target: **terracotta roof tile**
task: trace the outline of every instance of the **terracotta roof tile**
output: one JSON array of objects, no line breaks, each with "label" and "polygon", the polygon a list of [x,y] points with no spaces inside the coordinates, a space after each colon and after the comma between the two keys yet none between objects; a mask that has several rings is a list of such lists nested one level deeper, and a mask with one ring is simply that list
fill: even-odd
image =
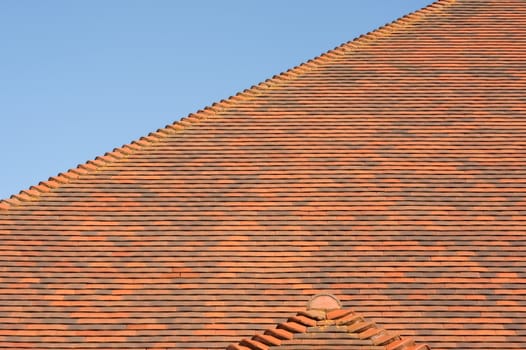
[{"label": "terracotta roof tile", "polygon": [[[526,297],[526,138],[525,65],[526,5],[520,0],[444,0],[384,27],[136,141],[0,202],[0,348],[80,349],[97,348],[130,349],[160,348],[219,349],[248,338],[271,347],[274,342],[321,336],[334,346],[339,344],[333,333],[308,331],[324,323],[329,327],[351,327],[355,343],[373,349],[394,334],[428,344],[434,349],[526,349],[525,325]],[[272,329],[255,339],[253,334],[285,322],[305,306],[311,294],[332,293],[368,320],[352,314],[305,311],[288,321],[289,330]],[[386,346],[410,346],[397,339]],[[377,331],[376,323],[384,325],[388,332]],[[306,319],[317,320],[312,328]]]}]

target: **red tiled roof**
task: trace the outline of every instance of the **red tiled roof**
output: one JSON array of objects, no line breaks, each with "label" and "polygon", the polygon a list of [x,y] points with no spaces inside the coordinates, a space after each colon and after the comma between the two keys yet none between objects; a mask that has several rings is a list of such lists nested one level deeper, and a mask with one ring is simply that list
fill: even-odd
[{"label": "red tiled roof", "polygon": [[155,348],[222,349],[286,319],[302,307],[310,295],[327,291],[340,296],[345,304],[391,330],[437,349],[526,349],[526,216],[526,83],[526,2],[519,0],[445,0],[406,17],[124,147],[23,192],[0,204],[0,348],[96,348],[135,349]]}]

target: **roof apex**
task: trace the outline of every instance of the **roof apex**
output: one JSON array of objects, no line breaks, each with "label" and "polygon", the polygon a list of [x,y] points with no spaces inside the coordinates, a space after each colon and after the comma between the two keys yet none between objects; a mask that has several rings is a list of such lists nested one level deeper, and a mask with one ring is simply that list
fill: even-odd
[{"label": "roof apex", "polygon": [[[255,350],[268,349],[268,347],[278,347],[283,344],[291,341],[300,334],[304,334],[320,332],[332,333],[334,332],[349,335],[354,339],[368,342],[370,346],[378,347],[378,349],[393,350],[430,350],[429,346],[425,344],[416,344],[413,338],[409,337],[403,337],[396,333],[390,332],[378,326],[373,322],[366,319],[362,316],[349,309],[337,309],[327,312],[317,309],[298,312],[295,316],[289,317],[286,322],[277,324],[274,329],[268,329],[262,333],[258,333],[249,339],[243,339],[238,343],[229,345],[226,350]],[[317,302],[318,298],[326,299],[329,295],[337,301],[333,296],[327,294],[315,295],[309,304],[313,301]]]},{"label": "roof apex", "polygon": [[334,295],[330,294],[323,293],[319,294],[313,296],[308,303],[307,310],[311,311],[322,311],[326,313],[335,310],[341,309],[341,303]]}]

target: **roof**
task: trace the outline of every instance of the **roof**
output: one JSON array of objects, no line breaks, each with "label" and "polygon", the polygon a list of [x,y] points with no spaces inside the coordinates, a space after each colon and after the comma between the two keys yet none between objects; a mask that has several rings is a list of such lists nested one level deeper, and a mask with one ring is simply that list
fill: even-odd
[{"label": "roof", "polygon": [[433,349],[526,349],[526,242],[524,234],[526,227],[526,102],[524,95],[526,72],[526,3],[519,0],[442,0],[431,5],[134,142],[13,196],[0,204],[0,348],[221,349],[282,322],[302,308],[311,295],[332,292],[355,311],[401,335],[429,345]]}]

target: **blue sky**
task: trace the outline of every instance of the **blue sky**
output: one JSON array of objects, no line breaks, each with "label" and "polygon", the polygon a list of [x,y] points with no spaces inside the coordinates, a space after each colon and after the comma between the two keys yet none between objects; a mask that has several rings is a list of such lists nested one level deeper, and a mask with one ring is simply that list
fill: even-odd
[{"label": "blue sky", "polygon": [[158,129],[214,102],[227,97],[408,13],[430,4],[433,0],[329,0],[321,1],[299,0],[232,1],[104,0],[1,0],[0,5],[0,198],[6,198],[39,182]]}]

